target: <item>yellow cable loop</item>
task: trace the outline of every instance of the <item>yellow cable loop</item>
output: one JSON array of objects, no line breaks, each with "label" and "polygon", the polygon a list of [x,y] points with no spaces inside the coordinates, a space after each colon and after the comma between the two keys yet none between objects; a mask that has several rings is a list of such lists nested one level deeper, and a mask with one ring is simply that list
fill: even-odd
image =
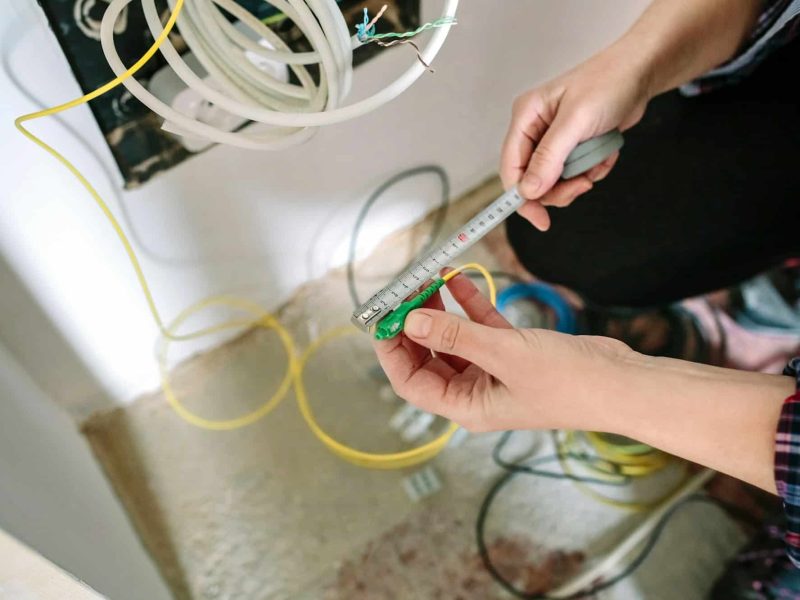
[{"label": "yellow cable loop", "polygon": [[[323,430],[316,420],[308,399],[303,379],[303,373],[310,358],[323,346],[337,338],[358,333],[353,327],[341,327],[328,332],[314,341],[300,358],[295,385],[295,392],[299,410],[307,424],[316,437],[333,453],[350,462],[359,466],[378,469],[398,469],[416,465],[431,459],[445,447],[459,426],[451,422],[440,435],[431,441],[412,449],[394,453],[370,453],[358,450],[339,442]],[[468,263],[447,273],[441,278],[448,281],[465,270],[476,270],[486,279],[492,304],[496,305],[496,287],[493,278],[486,268],[476,263]]]},{"label": "yellow cable loop", "polygon": [[496,287],[493,277],[487,269],[481,265],[473,262],[461,266],[449,272],[442,277],[443,281],[448,281],[464,271],[469,270],[474,270],[481,274],[484,278],[487,284],[489,291],[489,295],[492,305],[496,305],[496,298],[497,294]]},{"label": "yellow cable loop", "polygon": [[[610,442],[601,434],[593,432],[582,432],[589,444],[599,458],[607,462],[609,468],[605,469],[595,464],[583,463],[586,468],[605,475],[620,474],[631,477],[643,477],[656,473],[676,459],[658,450],[643,444],[620,445]],[[688,471],[677,486],[655,500],[646,502],[619,500],[604,495],[581,481],[573,481],[580,492],[598,502],[615,508],[637,512],[647,511],[657,506],[670,497],[682,486],[690,475]],[[559,440],[559,461],[564,472],[571,475],[576,475],[568,460],[563,457],[564,454],[581,453],[574,447],[578,444],[576,431],[565,431],[563,440]]]},{"label": "yellow cable loop", "polygon": [[157,348],[157,356],[163,392],[169,404],[182,419],[195,426],[209,430],[232,430],[241,428],[256,422],[273,410],[287,394],[292,385],[296,370],[295,345],[290,333],[269,313],[259,306],[246,300],[230,296],[221,296],[204,299],[183,310],[167,328],[167,332],[171,335],[190,317],[203,309],[217,305],[233,307],[253,315],[253,319],[227,321],[204,330],[209,332],[223,331],[229,329],[253,326],[276,330],[284,348],[287,359],[286,372],[276,392],[266,401],[251,412],[239,417],[229,419],[213,420],[197,415],[184,406],[172,388],[167,358],[170,341],[175,338],[162,335]]},{"label": "yellow cable loop", "polygon": [[352,326],[344,326],[328,332],[315,340],[300,358],[298,372],[295,383],[295,392],[299,410],[311,431],[330,451],[343,459],[362,467],[381,469],[399,469],[422,463],[432,458],[442,450],[458,428],[457,424],[449,423],[444,432],[434,440],[412,449],[394,453],[371,453],[355,449],[335,439],[323,430],[317,421],[310,406],[303,379],[303,373],[312,355],[326,344],[337,338],[358,333]]},{"label": "yellow cable loop", "polygon": [[[270,315],[261,309],[232,298],[203,300],[188,308],[170,326],[166,326],[160,314],[139,260],[127,236],[108,205],[80,170],[63,155],[23,126],[25,122],[57,114],[78,106],[85,104],[120,85],[123,81],[135,75],[158,50],[173,28],[184,5],[184,0],[176,0],[175,7],[164,28],[153,44],[137,62],[123,73],[95,90],[81,97],[50,108],[23,115],[15,119],[15,127],[27,138],[46,151],[70,171],[89,193],[115,232],[127,255],[152,316],[162,337],[158,354],[163,390],[168,401],[180,417],[193,425],[210,430],[233,429],[251,424],[270,412],[285,396],[290,386],[296,362],[293,345],[287,331]],[[229,329],[254,325],[275,329],[287,350],[288,361],[287,376],[274,394],[261,407],[242,417],[223,420],[211,420],[195,415],[183,406],[171,389],[166,362],[168,341],[186,341]],[[221,304],[258,315],[257,319],[228,321],[185,334],[176,334],[176,330],[187,317],[212,304]]]},{"label": "yellow cable loop", "polygon": [[[153,44],[137,62],[122,74],[93,91],[81,97],[50,108],[20,116],[14,122],[16,128],[27,138],[42,148],[56,159],[73,174],[89,193],[112,226],[123,246],[133,268],[150,310],[162,335],[170,336],[158,311],[153,297],[139,261],[121,226],[107,204],[79,169],[58,151],[35,135],[23,126],[25,122],[44,117],[54,115],[87,103],[113,89],[138,72],[157,51],[172,30],[184,4],[184,0],[177,0],[174,9],[163,30]],[[190,339],[205,334],[202,330],[195,335],[173,337],[174,340]]]},{"label": "yellow cable loop", "polygon": [[[184,5],[184,0],[176,0],[175,6],[161,33],[144,55],[122,74],[86,95],[47,109],[23,115],[15,119],[15,127],[28,139],[43,149],[70,171],[89,193],[115,232],[130,262],[149,309],[161,335],[158,346],[157,355],[163,391],[168,402],[178,416],[189,424],[208,430],[232,430],[251,425],[265,416],[279,404],[294,384],[300,410],[311,431],[335,454],[359,466],[383,469],[403,468],[427,461],[443,449],[457,428],[456,424],[450,424],[442,435],[427,444],[402,452],[387,454],[372,454],[350,448],[327,435],[316,422],[307,399],[302,380],[302,372],[310,357],[325,343],[344,334],[344,327],[325,334],[313,343],[298,361],[292,336],[274,316],[255,304],[246,300],[229,296],[214,297],[202,300],[186,308],[167,326],[162,319],[140,262],[127,236],[108,205],[80,170],[62,154],[23,126],[25,122],[57,114],[86,103],[113,89],[137,73],[158,50],[173,28]],[[184,406],[172,389],[167,361],[170,342],[190,340],[221,331],[254,326],[275,330],[285,349],[287,358],[286,373],[274,394],[260,406],[245,415],[229,419],[208,419],[196,414]],[[221,305],[250,314],[252,318],[231,320],[184,334],[176,333],[189,317],[209,307]],[[471,262],[442,277],[447,281],[465,269],[476,269],[486,278],[493,305],[496,298],[495,284],[489,272],[480,265]]]}]

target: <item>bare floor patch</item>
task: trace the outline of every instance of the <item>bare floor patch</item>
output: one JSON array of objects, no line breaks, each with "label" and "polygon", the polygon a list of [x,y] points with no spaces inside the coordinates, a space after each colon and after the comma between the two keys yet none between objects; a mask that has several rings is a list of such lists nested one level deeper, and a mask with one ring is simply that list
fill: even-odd
[{"label": "bare floor patch", "polygon": [[[399,597],[462,600],[488,600],[505,597],[486,570],[474,548],[473,523],[446,510],[436,509],[417,513],[407,521],[389,530],[371,542],[357,559],[346,561],[339,570],[336,581],[325,593],[328,600],[390,600]],[[576,572],[583,562],[583,553],[575,551],[546,550],[536,547],[528,535],[508,537],[502,536],[488,543],[490,555],[503,576],[531,594],[544,592]]]}]

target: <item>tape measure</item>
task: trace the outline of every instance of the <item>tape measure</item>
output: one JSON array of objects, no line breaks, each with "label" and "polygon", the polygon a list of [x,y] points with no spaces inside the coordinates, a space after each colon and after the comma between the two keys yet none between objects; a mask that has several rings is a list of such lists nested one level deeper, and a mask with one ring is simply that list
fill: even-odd
[{"label": "tape measure", "polygon": [[[353,313],[351,320],[354,325],[366,332],[429,281],[438,277],[441,269],[452,264],[453,260],[471,247],[523,205],[525,201],[514,188],[505,193],[478,214],[442,244],[411,265],[388,285],[376,293]],[[622,147],[624,141],[620,131],[614,130],[579,144],[570,154],[565,162],[562,178],[567,179],[583,173],[602,162]]]}]

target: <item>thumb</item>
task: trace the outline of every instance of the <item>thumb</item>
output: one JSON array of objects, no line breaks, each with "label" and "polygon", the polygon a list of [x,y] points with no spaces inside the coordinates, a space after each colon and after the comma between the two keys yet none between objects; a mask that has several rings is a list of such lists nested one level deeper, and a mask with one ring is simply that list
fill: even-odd
[{"label": "thumb", "polygon": [[537,145],[523,177],[518,186],[519,193],[525,198],[530,200],[539,198],[551,189],[558,181],[563,171],[564,164],[570,152],[575,148],[585,135],[582,120],[572,115],[566,117],[564,112],[559,112]]},{"label": "thumb", "polygon": [[419,309],[410,313],[405,322],[404,333],[413,341],[431,350],[460,357],[480,367],[489,373],[496,374],[500,366],[497,358],[499,346],[508,344],[508,340],[500,339],[511,330],[495,328],[479,324],[443,311]]}]

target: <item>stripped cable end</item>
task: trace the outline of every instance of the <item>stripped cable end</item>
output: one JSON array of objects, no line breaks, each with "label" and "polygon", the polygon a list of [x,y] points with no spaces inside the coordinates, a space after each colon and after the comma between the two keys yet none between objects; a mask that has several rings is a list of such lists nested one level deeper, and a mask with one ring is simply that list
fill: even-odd
[{"label": "stripped cable end", "polygon": [[380,10],[372,20],[369,19],[368,9],[366,6],[363,10],[364,14],[363,22],[356,25],[357,35],[360,41],[365,42],[369,38],[375,34],[375,25],[380,18],[381,18],[388,8],[388,5],[384,4]]}]

